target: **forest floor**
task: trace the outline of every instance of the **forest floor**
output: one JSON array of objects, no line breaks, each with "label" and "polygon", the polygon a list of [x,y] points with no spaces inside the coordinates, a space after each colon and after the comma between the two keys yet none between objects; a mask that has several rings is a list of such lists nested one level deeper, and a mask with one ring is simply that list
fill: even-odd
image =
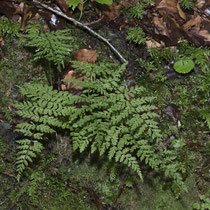
[{"label": "forest floor", "polygon": [[[85,7],[80,21],[93,23],[89,27],[107,39],[120,53],[128,62],[127,68],[124,78],[128,86],[143,85],[147,90],[147,95],[155,95],[158,108],[160,126],[165,137],[165,144],[176,148],[177,154],[185,169],[183,177],[188,188],[188,192],[183,193],[177,198],[172,189],[169,180],[164,180],[163,175],[156,173],[146,166],[142,166],[142,170],[145,180],[141,183],[136,177],[131,184],[124,184],[127,177],[125,168],[120,169],[121,176],[112,181],[108,175],[106,159],[96,155],[82,154],[73,151],[69,136],[53,136],[51,142],[47,143],[44,152],[33,166],[27,170],[21,182],[17,182],[16,177],[15,164],[17,141],[19,134],[15,132],[15,125],[22,120],[18,118],[12,105],[21,99],[17,86],[22,86],[25,82],[34,81],[41,81],[45,84],[49,83],[43,70],[45,66],[32,60],[33,51],[26,47],[21,35],[29,23],[25,21],[19,23],[13,9],[14,4],[21,5],[13,0],[6,11],[2,9],[9,5],[7,1],[1,1],[0,6],[0,23],[2,27],[4,15],[10,20],[16,19],[17,23],[12,22],[14,29],[8,28],[6,32],[0,30],[0,98],[0,209],[112,209],[129,209],[133,210],[172,209],[176,210],[195,209],[210,209],[210,176],[209,155],[210,151],[209,112],[210,73],[209,58],[209,39],[208,18],[204,17],[209,6],[208,1],[199,7],[199,11],[195,12],[194,8],[182,10],[172,4],[164,4],[164,1],[155,1],[157,5],[146,8],[143,19],[128,16],[127,12],[133,5],[128,5],[128,1],[124,1],[124,9],[120,9],[116,6],[109,8],[111,12],[107,15],[102,8],[100,13],[89,6]],[[65,19],[61,19],[58,25],[53,25],[58,29],[70,28],[73,32],[72,36],[77,37],[75,50],[82,49],[93,49],[97,51],[98,61],[110,60],[115,63],[120,64],[119,57],[115,56],[107,45],[84,30],[67,23]],[[185,57],[192,59],[196,63],[193,71],[187,74],[179,74],[174,70],[173,65],[176,60]],[[141,44],[127,39],[129,27],[142,27],[144,35],[140,37]],[[54,26],[49,24],[53,14],[39,8],[49,28]],[[78,19],[80,15],[79,9],[73,18]],[[21,17],[27,19],[26,11]],[[180,38],[185,39],[185,43],[179,42]],[[180,29],[179,24],[186,26]],[[172,13],[172,17],[165,14]],[[35,11],[32,5],[31,12]],[[69,71],[66,68],[63,72]],[[58,81],[53,82],[59,85]]]}]

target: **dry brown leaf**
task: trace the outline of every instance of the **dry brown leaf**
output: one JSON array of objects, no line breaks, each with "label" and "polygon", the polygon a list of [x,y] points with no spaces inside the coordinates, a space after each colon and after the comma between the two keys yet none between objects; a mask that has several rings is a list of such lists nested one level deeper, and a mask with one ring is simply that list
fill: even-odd
[{"label": "dry brown leaf", "polygon": [[[67,72],[63,79],[65,80],[68,79],[75,79],[82,80],[84,79],[84,75],[80,74],[82,73],[74,70],[71,70]],[[84,88],[78,85],[73,84],[75,83],[69,82],[65,82],[64,80],[64,84],[61,85],[61,90],[65,91],[66,90],[81,90]]]},{"label": "dry brown leaf", "polygon": [[[196,10],[194,2],[193,5],[194,7],[190,10],[195,14],[190,13],[186,13],[180,8],[180,4],[181,0],[155,0],[155,8],[151,8],[147,10],[147,12],[145,16],[140,24],[143,29],[147,33],[156,40],[164,42],[166,46],[176,46],[180,38],[184,38],[188,37],[188,42],[189,40],[198,46],[209,46],[210,22],[207,17],[210,10],[210,0],[202,1],[204,0],[198,0],[196,6],[200,8]],[[202,13],[206,13],[206,16],[202,14]],[[151,44],[149,42],[148,46]]]},{"label": "dry brown leaf", "polygon": [[69,9],[68,0],[57,0],[57,2],[59,6],[64,13],[67,13]]},{"label": "dry brown leaf", "polygon": [[147,40],[146,43],[147,48],[157,48],[162,47],[162,45],[156,41],[154,40]]},{"label": "dry brown leaf", "polygon": [[24,31],[25,27],[29,21],[29,20],[34,19],[38,19],[40,18],[40,14],[39,16],[37,8],[34,7],[30,5],[27,5],[25,2],[24,4],[24,8],[22,5],[21,8],[23,11],[23,13],[21,21],[21,25],[19,29],[20,31]]},{"label": "dry brown leaf", "polygon": [[156,30],[157,28],[156,34],[160,34],[166,36],[168,36],[168,32],[166,24],[163,20],[163,17],[161,17],[161,18],[156,15],[153,17],[153,23],[155,24]]},{"label": "dry brown leaf", "polygon": [[[73,55],[73,60],[78,61],[79,61],[82,63],[86,62],[88,63],[92,63],[93,65],[97,59],[97,54],[96,50],[84,49],[78,49],[80,50],[75,51]],[[84,75],[79,71],[78,70],[76,71],[72,69],[68,71],[67,72],[64,76],[63,79],[77,79],[82,80],[84,79]],[[61,85],[61,90],[71,90],[69,91],[80,90],[80,91],[84,88],[71,82],[63,82],[65,83]]]},{"label": "dry brown leaf", "polygon": [[21,11],[20,7],[19,6],[19,5],[14,2],[7,1],[5,0],[1,0],[0,3],[0,13],[6,16],[7,18],[12,19],[12,18],[15,14],[19,14]]},{"label": "dry brown leaf", "polygon": [[173,14],[177,14],[178,10],[177,12],[177,0],[162,0],[156,8],[159,10],[162,9],[166,11],[167,11],[167,13],[173,16],[175,15]]},{"label": "dry brown leaf", "polygon": [[203,37],[204,37],[204,41],[206,46],[210,46],[210,34],[207,30],[203,29],[204,30],[200,30],[198,34]]},{"label": "dry brown leaf", "polygon": [[179,3],[177,3],[177,7],[179,15],[182,19],[186,20],[186,16],[182,9],[180,7]]},{"label": "dry brown leaf", "polygon": [[160,35],[163,37],[158,37],[163,41],[164,41],[167,46],[175,45],[179,39],[182,35],[182,31],[180,27],[180,26],[186,18],[185,14],[180,7],[178,1],[176,0],[163,0],[159,1],[156,1],[156,10],[154,10],[153,14],[153,18],[152,22],[154,23],[155,27],[154,33],[158,35]]},{"label": "dry brown leaf", "polygon": [[191,18],[188,22],[183,25],[184,30],[187,31],[193,26],[197,27],[201,27],[200,26],[202,19],[197,13],[195,13],[192,18],[192,20]]},{"label": "dry brown leaf", "polygon": [[119,17],[121,13],[121,8],[122,10],[123,6],[122,4],[115,5],[112,0],[111,0],[112,4],[110,5],[101,5],[103,6],[99,5],[96,9],[96,13],[104,15],[108,21],[110,21],[114,20]]},{"label": "dry brown leaf", "polygon": [[207,30],[203,29],[201,31],[200,27],[192,27],[188,32],[188,34],[187,34],[190,40],[197,46],[210,46],[210,41],[209,32]]},{"label": "dry brown leaf", "polygon": [[196,6],[200,9],[203,7],[206,2],[205,0],[197,0],[197,2]]},{"label": "dry brown leaf", "polygon": [[178,2],[176,1],[178,0],[163,0],[160,2],[159,3],[157,7],[157,9],[161,10],[165,10],[167,13],[168,14],[175,18],[177,15],[178,13],[179,15],[182,19],[186,20],[186,16],[182,9],[181,8]]},{"label": "dry brown leaf", "polygon": [[140,0],[126,0],[124,1],[120,4],[124,6],[123,7],[127,9],[136,5],[139,1]]},{"label": "dry brown leaf", "polygon": [[95,62],[97,59],[97,54],[96,50],[84,49],[80,49],[76,51],[75,51],[73,55],[73,60],[78,61],[91,63],[95,63]]},{"label": "dry brown leaf", "polygon": [[4,38],[2,37],[0,37],[0,46],[1,48],[4,47],[5,43]]}]

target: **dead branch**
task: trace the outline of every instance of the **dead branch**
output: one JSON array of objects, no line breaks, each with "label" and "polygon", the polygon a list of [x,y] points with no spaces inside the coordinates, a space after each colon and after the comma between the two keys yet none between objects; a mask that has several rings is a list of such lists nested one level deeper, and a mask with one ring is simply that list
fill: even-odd
[{"label": "dead branch", "polygon": [[89,27],[87,25],[83,24],[75,19],[68,16],[62,12],[52,8],[36,0],[33,0],[33,2],[52,12],[70,21],[76,26],[78,26],[84,29],[85,29],[94,36],[100,40],[101,40],[108,45],[113,53],[117,56],[121,63],[124,63],[128,61],[119,53],[119,52],[109,41],[99,34],[94,31]]}]

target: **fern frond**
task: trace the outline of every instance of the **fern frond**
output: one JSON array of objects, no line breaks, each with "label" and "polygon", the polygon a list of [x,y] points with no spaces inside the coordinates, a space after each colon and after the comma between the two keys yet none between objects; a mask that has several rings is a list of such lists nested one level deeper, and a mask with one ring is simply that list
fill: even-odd
[{"label": "fern frond", "polygon": [[21,175],[23,171],[28,165],[28,164],[32,162],[32,158],[34,158],[42,151],[43,147],[41,143],[35,140],[32,141],[28,139],[21,139],[23,140],[19,140],[16,142],[20,144],[17,149],[20,150],[17,154],[16,165],[17,171],[18,173],[17,178],[19,182]]},{"label": "fern frond", "polygon": [[[167,176],[172,177],[181,185],[180,176],[175,169],[173,155],[167,156],[168,151],[164,148],[163,152],[159,150],[160,145],[163,145],[163,138],[157,120],[158,116],[155,112],[156,108],[152,103],[155,98],[143,95],[145,89],[142,87],[136,87],[128,90],[121,81],[121,75],[125,69],[125,65],[120,67],[112,64],[100,64],[82,65],[75,61],[73,65],[83,71],[84,75],[94,73],[94,79],[88,76],[82,84],[85,88],[81,94],[76,96],[66,92],[59,92],[48,86],[44,86],[40,84],[27,84],[20,89],[26,100],[15,105],[18,114],[31,122],[21,124],[17,126],[17,130],[26,136],[25,140],[17,141],[20,144],[17,162],[17,168],[19,177],[25,168],[40,151],[42,146],[41,141],[47,134],[56,132],[56,128],[69,130],[72,139],[73,149],[82,152],[90,148],[91,153],[97,152],[101,155],[108,155],[109,160],[113,159],[120,164],[125,164],[137,173],[143,181],[140,165],[143,162],[151,167],[155,170],[161,170],[165,172]],[[115,67],[114,72],[110,67]],[[38,146],[32,146],[36,143]]]},{"label": "fern frond", "polygon": [[34,56],[34,61],[36,61],[44,58],[58,67],[58,70],[61,71],[61,68],[64,67],[64,62],[66,58],[70,55],[71,49],[72,47],[70,43],[71,43],[73,39],[70,35],[70,31],[68,29],[62,30],[53,31],[44,33],[40,32],[38,26],[33,24],[30,24],[27,28],[25,37],[28,41],[26,46],[31,47],[37,48],[36,49]]},{"label": "fern frond", "polygon": [[127,34],[128,32],[128,34],[126,38],[126,40],[130,41],[128,42],[133,42],[137,44],[144,44],[146,40],[144,30],[143,32],[142,28],[138,27],[131,27],[130,29],[129,27]]}]

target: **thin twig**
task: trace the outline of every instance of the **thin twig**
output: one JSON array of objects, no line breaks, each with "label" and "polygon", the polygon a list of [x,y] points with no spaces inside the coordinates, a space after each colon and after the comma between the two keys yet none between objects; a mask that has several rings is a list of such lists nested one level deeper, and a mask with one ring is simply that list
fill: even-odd
[{"label": "thin twig", "polygon": [[199,8],[195,7],[192,7],[192,8],[195,12],[199,13],[200,16],[209,20],[210,18],[209,14],[207,12],[203,11],[202,12]]},{"label": "thin twig", "polygon": [[89,32],[93,35],[107,44],[115,55],[119,58],[120,62],[123,63],[127,62],[128,61],[124,58],[123,57],[119,52],[109,41],[99,34],[94,31],[86,25],[85,25],[78,21],[73,18],[70,17],[66,15],[62,12],[52,8],[36,0],[33,0],[33,2],[58,15],[70,21],[75,25],[87,30]]},{"label": "thin twig", "polygon": [[84,188],[88,191],[89,194],[93,199],[96,206],[98,210],[101,210],[102,208],[102,206],[99,198],[96,194],[94,190],[92,188],[88,187],[88,184],[87,187]]},{"label": "thin twig", "polygon": [[102,22],[100,21],[104,18],[104,14],[102,17],[95,21],[88,23],[83,23],[84,26],[91,26],[97,23]]},{"label": "thin twig", "polygon": [[129,173],[127,173],[126,177],[122,183],[117,195],[111,205],[109,209],[110,210],[114,207],[121,195],[126,185],[126,182],[128,178]]}]

